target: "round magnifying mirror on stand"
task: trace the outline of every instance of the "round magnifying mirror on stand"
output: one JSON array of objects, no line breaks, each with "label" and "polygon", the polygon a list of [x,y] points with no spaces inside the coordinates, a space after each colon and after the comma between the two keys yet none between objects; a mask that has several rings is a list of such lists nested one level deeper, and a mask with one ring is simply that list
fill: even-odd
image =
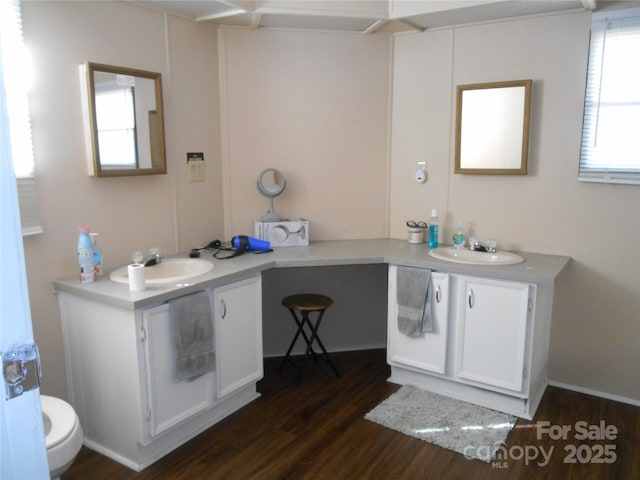
[{"label": "round magnifying mirror on stand", "polygon": [[267,168],[258,176],[257,183],[257,187],[259,192],[270,200],[269,211],[260,219],[264,222],[271,222],[280,221],[281,217],[274,211],[273,202],[273,198],[281,194],[284,190],[286,186],[286,179],[282,173],[278,169],[272,168]]}]

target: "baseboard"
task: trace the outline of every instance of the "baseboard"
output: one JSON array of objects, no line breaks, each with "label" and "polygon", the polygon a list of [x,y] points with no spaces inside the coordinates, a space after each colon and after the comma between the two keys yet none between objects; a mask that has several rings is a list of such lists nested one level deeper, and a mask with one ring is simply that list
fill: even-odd
[{"label": "baseboard", "polygon": [[548,384],[552,386],[586,394],[610,400],[624,403],[636,406],[640,406],[640,400],[613,394],[592,389],[556,381],[549,379]]},{"label": "baseboard", "polygon": [[139,472],[144,468],[140,465],[126,457],[88,438],[83,438],[83,444],[85,447],[113,460],[118,463],[127,467],[134,471]]},{"label": "baseboard", "polygon": [[[358,345],[360,346],[347,346],[339,348],[333,348],[327,349],[329,353],[337,353],[344,352],[359,351],[379,349],[386,349],[387,346],[385,342],[384,344]],[[285,352],[279,353],[263,353],[264,358],[275,358],[284,356]],[[303,348],[298,349],[294,348],[290,355],[304,355],[305,351]]]}]

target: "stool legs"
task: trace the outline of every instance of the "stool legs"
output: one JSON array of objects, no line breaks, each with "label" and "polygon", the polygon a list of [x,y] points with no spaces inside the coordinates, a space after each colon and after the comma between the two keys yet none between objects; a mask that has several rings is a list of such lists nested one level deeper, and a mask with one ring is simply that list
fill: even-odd
[{"label": "stool legs", "polygon": [[[318,315],[314,325],[309,316],[310,311],[301,311],[301,318],[298,317],[293,309],[289,309],[298,327],[298,329],[279,367],[280,372],[287,361],[293,363],[290,358],[290,354],[294,346],[301,334],[307,346],[297,379],[296,380],[296,385],[299,385],[303,376],[309,357],[312,356],[316,360],[316,353],[313,348],[314,341],[320,347],[323,357],[330,366],[337,377],[341,377],[339,373],[317,333],[323,317],[325,310],[318,310]],[[305,331],[305,325],[311,332],[309,337]]]},{"label": "stool legs", "polygon": [[321,350],[324,357],[338,378],[341,377],[322,342],[317,334],[320,324],[324,315],[325,310],[319,312],[318,318],[314,326],[309,318],[309,312],[302,312],[303,320],[311,329],[312,334],[309,340],[303,363],[302,370],[298,378],[301,379],[305,367],[310,353],[314,355],[315,359],[315,353],[313,350],[312,345],[315,340]]},{"label": "stool legs", "polygon": [[[279,367],[278,371],[281,372],[284,366],[287,361],[291,361],[289,358],[290,354],[298,339],[301,334],[305,342],[308,347],[310,345],[310,341],[306,334],[304,330],[304,324],[309,323],[307,311],[300,320],[293,310],[289,309],[296,324],[298,328]],[[311,350],[313,354],[315,360],[315,351]],[[305,317],[307,321],[305,322]]]}]

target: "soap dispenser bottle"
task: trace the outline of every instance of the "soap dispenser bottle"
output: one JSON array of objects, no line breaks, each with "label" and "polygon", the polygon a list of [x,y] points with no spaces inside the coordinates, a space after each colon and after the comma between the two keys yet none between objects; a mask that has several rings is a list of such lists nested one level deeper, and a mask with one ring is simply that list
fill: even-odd
[{"label": "soap dispenser bottle", "polygon": [[452,238],[454,247],[457,249],[459,249],[463,247],[465,242],[465,236],[463,226],[461,222],[458,225],[457,229],[455,230]]}]

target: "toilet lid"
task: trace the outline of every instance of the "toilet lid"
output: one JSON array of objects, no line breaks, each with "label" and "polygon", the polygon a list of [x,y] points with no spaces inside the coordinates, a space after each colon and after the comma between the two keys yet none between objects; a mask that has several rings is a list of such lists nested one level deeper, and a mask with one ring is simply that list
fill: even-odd
[{"label": "toilet lid", "polygon": [[45,438],[46,448],[49,449],[54,447],[66,439],[72,432],[76,426],[77,418],[76,413],[70,405],[61,399],[44,395],[40,396],[41,401],[42,413],[50,418],[51,425],[51,429]]}]

